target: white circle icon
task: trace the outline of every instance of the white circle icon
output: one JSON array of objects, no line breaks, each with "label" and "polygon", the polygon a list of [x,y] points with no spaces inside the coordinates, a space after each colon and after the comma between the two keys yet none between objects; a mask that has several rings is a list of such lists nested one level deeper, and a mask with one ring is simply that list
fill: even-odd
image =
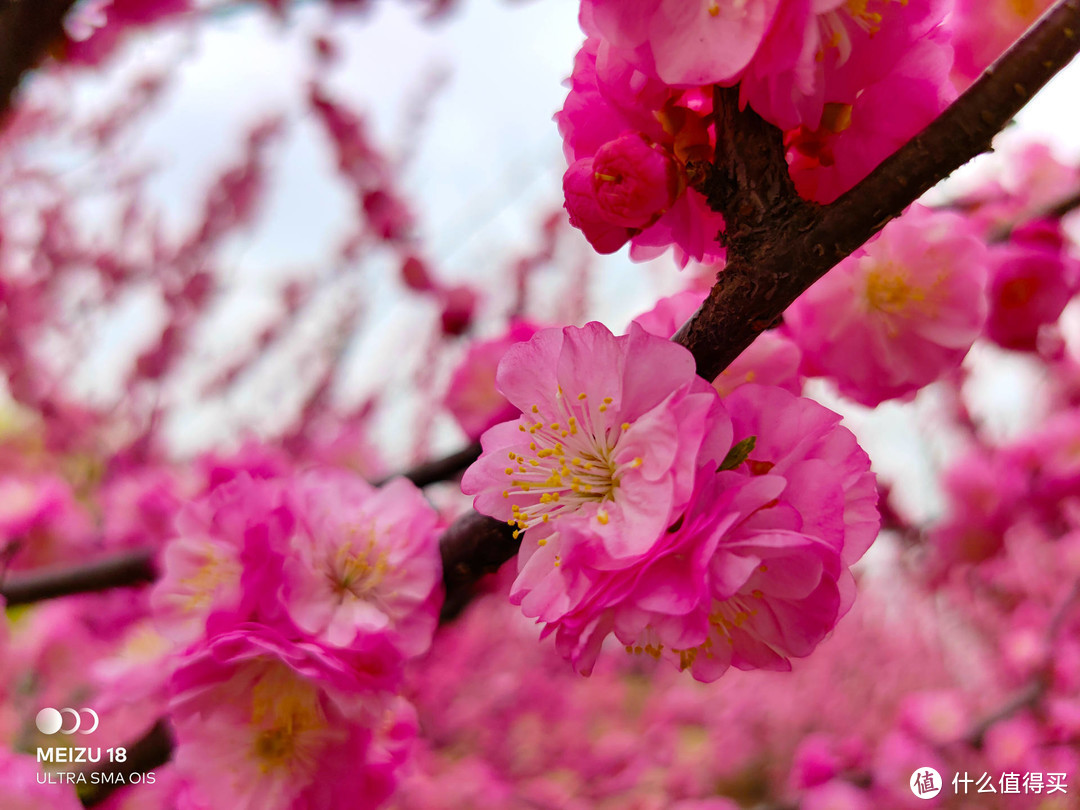
[{"label": "white circle icon", "polygon": [[63,719],[61,714],[56,708],[44,708],[37,713],[35,722],[38,730],[43,734],[48,735],[52,735],[58,732],[61,728]]},{"label": "white circle icon", "polygon": [[912,774],[909,784],[913,794],[920,799],[929,799],[937,796],[943,786],[941,778],[938,772],[932,768],[926,767],[921,767]]},{"label": "white circle icon", "polygon": [[[42,734],[51,735],[58,733],[69,735],[74,733],[87,734],[93,733],[98,728],[99,720],[97,713],[92,709],[88,708],[76,709],[68,707],[58,710],[54,708],[48,707],[39,711],[36,717],[35,722],[38,729]],[[70,714],[71,722],[70,727],[64,728],[64,720]],[[83,722],[89,718],[92,722]]]}]

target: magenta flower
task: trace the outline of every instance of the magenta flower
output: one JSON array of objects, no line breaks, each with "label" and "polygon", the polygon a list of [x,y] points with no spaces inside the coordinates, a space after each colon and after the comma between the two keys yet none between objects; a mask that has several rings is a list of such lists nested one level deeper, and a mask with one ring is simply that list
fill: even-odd
[{"label": "magenta flower", "polygon": [[1080,264],[1065,251],[1060,227],[1055,223],[1035,222],[1015,231],[1008,244],[993,247],[990,251],[989,313],[987,323],[987,337],[1006,348],[1020,350],[1035,350],[1040,326],[1057,321],[1080,281]]},{"label": "magenta flower", "polygon": [[299,517],[283,565],[283,603],[299,629],[335,647],[351,647],[359,636],[384,635],[406,656],[417,655],[429,647],[441,600],[441,561],[438,548],[438,516],[413,483],[399,477],[378,489],[351,475],[323,472],[304,475],[290,485],[286,497]]},{"label": "magenta flower", "polygon": [[528,533],[528,543],[545,545],[570,519],[588,527],[601,539],[595,552],[599,565],[614,565],[647,553],[689,499],[700,454],[725,454],[731,436],[716,393],[695,375],[693,358],[687,350],[631,325],[628,336],[616,337],[598,322],[581,328],[547,329],[508,350],[496,375],[499,389],[523,416],[488,430],[482,438],[483,455],[466,473],[461,484],[479,512],[507,521]]},{"label": "magenta flower", "polygon": [[17,753],[5,747],[0,747],[0,805],[7,810],[40,810],[47,807],[51,810],[79,810],[82,806],[72,785],[46,781],[45,771],[32,755]]},{"label": "magenta flower", "polygon": [[677,91],[634,67],[620,51],[612,50],[595,37],[588,38],[576,57],[568,95],[563,108],[556,116],[569,166],[562,183],[570,221],[599,253],[612,253],[631,240],[634,260],[650,259],[673,245],[677,261],[684,266],[689,257],[699,261],[715,261],[724,255],[716,239],[724,224],[721,217],[710,210],[703,195],[686,186],[685,167],[689,161],[709,159],[713,149],[708,120],[712,97],[696,89]]},{"label": "magenta flower", "polygon": [[607,220],[615,224],[630,228],[645,228],[667,211],[681,192],[684,181],[674,158],[656,144],[637,133],[629,133],[606,143],[593,156],[593,191],[598,206]]},{"label": "magenta flower", "polygon": [[986,315],[986,249],[965,219],[953,214],[933,211],[915,205],[816,283],[785,312],[785,325],[804,353],[804,371],[833,378],[842,393],[870,407],[886,399],[908,396],[958,366],[982,328]]},{"label": "magenta flower", "polygon": [[172,677],[170,710],[177,734],[176,767],[203,801],[238,810],[327,810],[377,807],[393,791],[395,770],[403,759],[416,728],[411,707],[382,691],[392,684],[387,672],[344,663],[315,644],[290,643],[267,627],[248,625],[213,639],[208,646],[195,650]]}]

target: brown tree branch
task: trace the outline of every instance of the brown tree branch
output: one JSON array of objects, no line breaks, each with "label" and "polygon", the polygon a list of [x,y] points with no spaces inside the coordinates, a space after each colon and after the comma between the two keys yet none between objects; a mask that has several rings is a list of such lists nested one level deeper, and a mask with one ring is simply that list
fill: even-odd
[{"label": "brown tree branch", "polygon": [[12,106],[13,95],[25,73],[36,65],[45,53],[49,45],[61,36],[63,19],[76,0],[0,0],[0,124],[5,119]]},{"label": "brown tree branch", "polygon": [[137,549],[132,551],[119,553],[93,562],[70,566],[57,566],[11,574],[0,580],[0,597],[8,606],[30,603],[68,595],[106,590],[111,588],[143,585],[156,580],[157,572],[154,562],[155,553],[150,549]]}]

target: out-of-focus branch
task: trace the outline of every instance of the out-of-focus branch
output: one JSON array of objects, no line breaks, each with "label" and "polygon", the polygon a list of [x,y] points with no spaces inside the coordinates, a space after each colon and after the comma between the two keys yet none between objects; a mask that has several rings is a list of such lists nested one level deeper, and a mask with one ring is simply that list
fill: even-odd
[{"label": "out-of-focus branch", "polygon": [[62,34],[62,20],[76,0],[0,0],[0,124],[5,119],[12,105],[13,96],[24,74],[38,63],[45,53],[49,45]]},{"label": "out-of-focus branch", "polygon": [[[677,333],[676,340],[693,352],[699,375],[712,380],[746,348],[762,330],[770,326],[797,297],[833,266],[854,251],[932,186],[990,146],[992,138],[1080,49],[1080,0],[1060,0],[943,113],[846,194],[825,207],[796,202],[785,187],[767,184],[755,191],[766,195],[760,201],[741,193],[733,202],[725,189],[709,187],[723,184],[731,173],[721,164],[706,181],[710,200],[719,200],[722,214],[736,217],[728,247],[727,264],[700,311]],[[717,161],[775,164],[782,153],[775,136],[732,145],[718,138]],[[719,93],[717,100],[725,105],[718,115],[729,116],[730,94]],[[759,227],[756,210],[767,212],[767,227]]]},{"label": "out-of-focus branch", "polygon": [[981,749],[984,743],[986,733],[996,724],[1010,718],[1020,712],[1038,705],[1052,685],[1052,655],[1055,643],[1067,618],[1080,598],[1080,581],[1074,583],[1069,592],[1050,620],[1046,629],[1044,642],[1048,659],[1044,666],[1038,671],[1013,695],[1000,706],[986,715],[973,726],[963,739],[975,749]]},{"label": "out-of-focus branch", "polygon": [[395,475],[386,477],[375,482],[375,486],[381,486],[394,477],[405,477],[419,487],[424,487],[434,483],[451,479],[462,472],[481,455],[481,444],[477,441],[455,452],[441,458],[423,463]]},{"label": "out-of-focus branch", "polygon": [[[171,757],[174,746],[172,734],[166,719],[159,719],[141,738],[127,746],[127,757],[123,763],[113,762],[105,763],[99,768],[87,773],[128,775],[134,773],[146,774],[166,764]],[[96,782],[89,777],[86,791],[80,790],[80,799],[85,808],[99,805],[125,783],[102,779]]]},{"label": "out-of-focus branch", "polygon": [[988,242],[1003,242],[1009,239],[1015,229],[1028,222],[1043,220],[1059,220],[1080,207],[1080,189],[1049,205],[1042,210],[1026,216],[1022,221],[1006,223],[994,229],[987,237]]},{"label": "out-of-focus branch", "polygon": [[153,581],[157,575],[154,559],[154,552],[150,549],[135,549],[92,562],[71,566],[58,566],[7,575],[0,583],[0,597],[9,605],[25,604],[78,593],[95,592],[113,588],[142,585]]}]

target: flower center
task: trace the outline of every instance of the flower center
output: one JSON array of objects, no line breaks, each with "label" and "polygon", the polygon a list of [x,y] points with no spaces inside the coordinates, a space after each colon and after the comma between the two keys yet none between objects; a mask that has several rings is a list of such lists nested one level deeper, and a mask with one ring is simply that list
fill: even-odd
[{"label": "flower center", "polygon": [[912,304],[918,304],[926,300],[926,289],[910,284],[902,272],[890,265],[882,266],[874,265],[865,276],[865,297],[870,308],[884,313],[896,315],[902,314]]},{"label": "flower center", "polygon": [[319,706],[315,689],[279,666],[274,666],[256,682],[252,690],[251,724],[254,732],[251,751],[263,773],[284,768],[291,771],[315,766],[316,758],[313,748],[326,724]]},{"label": "flower center", "polygon": [[359,599],[369,598],[381,582],[389,569],[386,552],[378,550],[374,524],[368,528],[366,541],[359,551],[355,551],[353,542],[347,542],[339,548],[336,554],[327,561],[326,574],[336,594],[344,598],[347,593]]},{"label": "flower center", "polygon": [[[515,534],[539,523],[546,523],[560,515],[576,511],[586,504],[614,501],[625,469],[638,467],[644,462],[638,457],[621,468],[614,459],[621,434],[632,427],[628,421],[616,427],[608,414],[614,400],[609,395],[596,404],[584,392],[571,399],[565,396],[560,387],[556,395],[557,414],[549,421],[523,415],[519,429],[530,437],[527,453],[508,452],[510,464],[504,471],[510,483],[503,496],[527,502],[511,505],[512,519],[508,522],[518,528]],[[601,508],[597,513],[598,522],[605,525],[609,519],[607,512]],[[535,404],[531,410],[538,418],[541,408]]]}]

